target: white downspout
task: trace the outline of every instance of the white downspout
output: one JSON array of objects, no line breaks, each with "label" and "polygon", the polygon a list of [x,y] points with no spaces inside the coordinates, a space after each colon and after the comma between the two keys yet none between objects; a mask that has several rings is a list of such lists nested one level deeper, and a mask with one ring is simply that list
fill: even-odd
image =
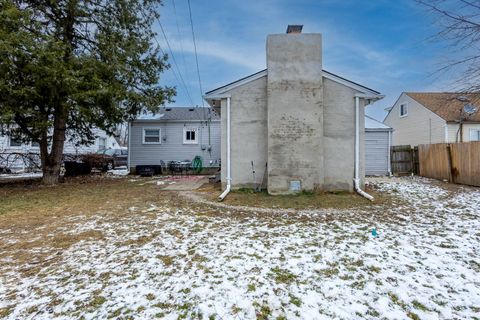
[{"label": "white downspout", "polygon": [[359,169],[360,146],[359,133],[359,101],[360,97],[355,95],[355,157],[354,176],[355,174],[354,183],[354,187],[356,192],[367,199],[373,202],[374,198],[368,194],[360,188]]},{"label": "white downspout", "polygon": [[131,121],[129,121],[128,124],[127,131],[128,129],[127,136],[128,141],[127,144],[128,148],[127,153],[127,169],[130,174],[131,162]]},{"label": "white downspout", "polygon": [[391,150],[392,136],[392,132],[390,129],[388,132],[388,152],[387,157],[388,165],[387,163],[388,169],[388,175],[391,176],[392,176],[391,163]]},{"label": "white downspout", "polygon": [[230,114],[230,97],[227,97],[227,107],[226,114],[227,126],[226,130],[227,132],[226,149],[227,165],[226,188],[223,192],[219,197],[219,201],[223,201],[223,200],[231,190],[231,145],[230,121],[231,123]]}]

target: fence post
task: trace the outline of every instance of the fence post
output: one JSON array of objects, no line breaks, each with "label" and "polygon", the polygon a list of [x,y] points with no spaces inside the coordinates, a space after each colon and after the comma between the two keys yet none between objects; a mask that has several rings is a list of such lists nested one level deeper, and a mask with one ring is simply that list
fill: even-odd
[{"label": "fence post", "polygon": [[454,180],[453,167],[452,162],[452,158],[451,145],[449,142],[446,146],[447,150],[448,166],[449,171],[448,172],[449,178],[449,182],[451,183],[455,183]]}]

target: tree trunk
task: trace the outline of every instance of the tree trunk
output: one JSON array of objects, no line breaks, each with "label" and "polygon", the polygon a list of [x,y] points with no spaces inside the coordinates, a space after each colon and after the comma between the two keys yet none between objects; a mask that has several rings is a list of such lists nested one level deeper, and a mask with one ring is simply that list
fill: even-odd
[{"label": "tree trunk", "polygon": [[53,185],[59,183],[61,165],[62,161],[66,127],[66,117],[64,108],[58,107],[55,113],[53,137],[52,138],[52,145],[50,153],[48,151],[48,142],[46,132],[41,141],[41,152],[42,170],[43,174],[42,183],[48,185]]}]

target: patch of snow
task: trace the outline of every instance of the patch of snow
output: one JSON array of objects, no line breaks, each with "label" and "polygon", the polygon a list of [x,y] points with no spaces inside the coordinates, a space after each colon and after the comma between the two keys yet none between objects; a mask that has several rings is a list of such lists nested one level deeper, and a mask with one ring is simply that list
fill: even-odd
[{"label": "patch of snow", "polygon": [[120,168],[111,169],[113,170],[108,170],[108,173],[117,176],[125,176],[130,174],[128,173],[130,173],[128,169],[124,167],[123,168],[119,167]]},{"label": "patch of snow", "polygon": [[[369,181],[372,187],[395,196],[394,206],[373,205],[367,209],[343,210],[314,210],[295,213],[281,210],[249,212],[241,208],[207,206],[196,208],[148,203],[141,207],[130,207],[125,215],[117,215],[108,221],[101,215],[71,221],[76,227],[70,229],[70,234],[93,230],[102,232],[104,239],[80,241],[64,252],[57,263],[44,264],[36,273],[23,273],[25,267],[12,264],[13,257],[0,256],[0,264],[5,276],[0,278],[0,308],[12,308],[6,319],[29,318],[34,314],[34,319],[97,319],[112,316],[150,319],[156,317],[168,319],[186,318],[253,319],[262,316],[275,319],[282,316],[289,319],[349,319],[368,318],[406,319],[414,314],[423,319],[464,319],[478,316],[480,303],[479,256],[480,190],[472,188],[462,188],[453,193],[426,179],[410,178],[376,178]],[[378,230],[378,237],[371,237],[372,226]]]}]

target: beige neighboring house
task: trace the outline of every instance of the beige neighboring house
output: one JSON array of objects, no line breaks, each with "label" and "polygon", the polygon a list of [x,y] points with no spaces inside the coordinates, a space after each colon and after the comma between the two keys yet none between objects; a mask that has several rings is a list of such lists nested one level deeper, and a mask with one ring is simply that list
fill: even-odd
[{"label": "beige neighboring house", "polygon": [[[480,93],[446,93],[424,92],[403,92],[394,105],[390,108],[386,109],[388,113],[384,121],[387,126],[393,128],[392,145],[413,145],[452,142],[457,142],[480,141]],[[466,114],[465,110],[471,112]]]}]

